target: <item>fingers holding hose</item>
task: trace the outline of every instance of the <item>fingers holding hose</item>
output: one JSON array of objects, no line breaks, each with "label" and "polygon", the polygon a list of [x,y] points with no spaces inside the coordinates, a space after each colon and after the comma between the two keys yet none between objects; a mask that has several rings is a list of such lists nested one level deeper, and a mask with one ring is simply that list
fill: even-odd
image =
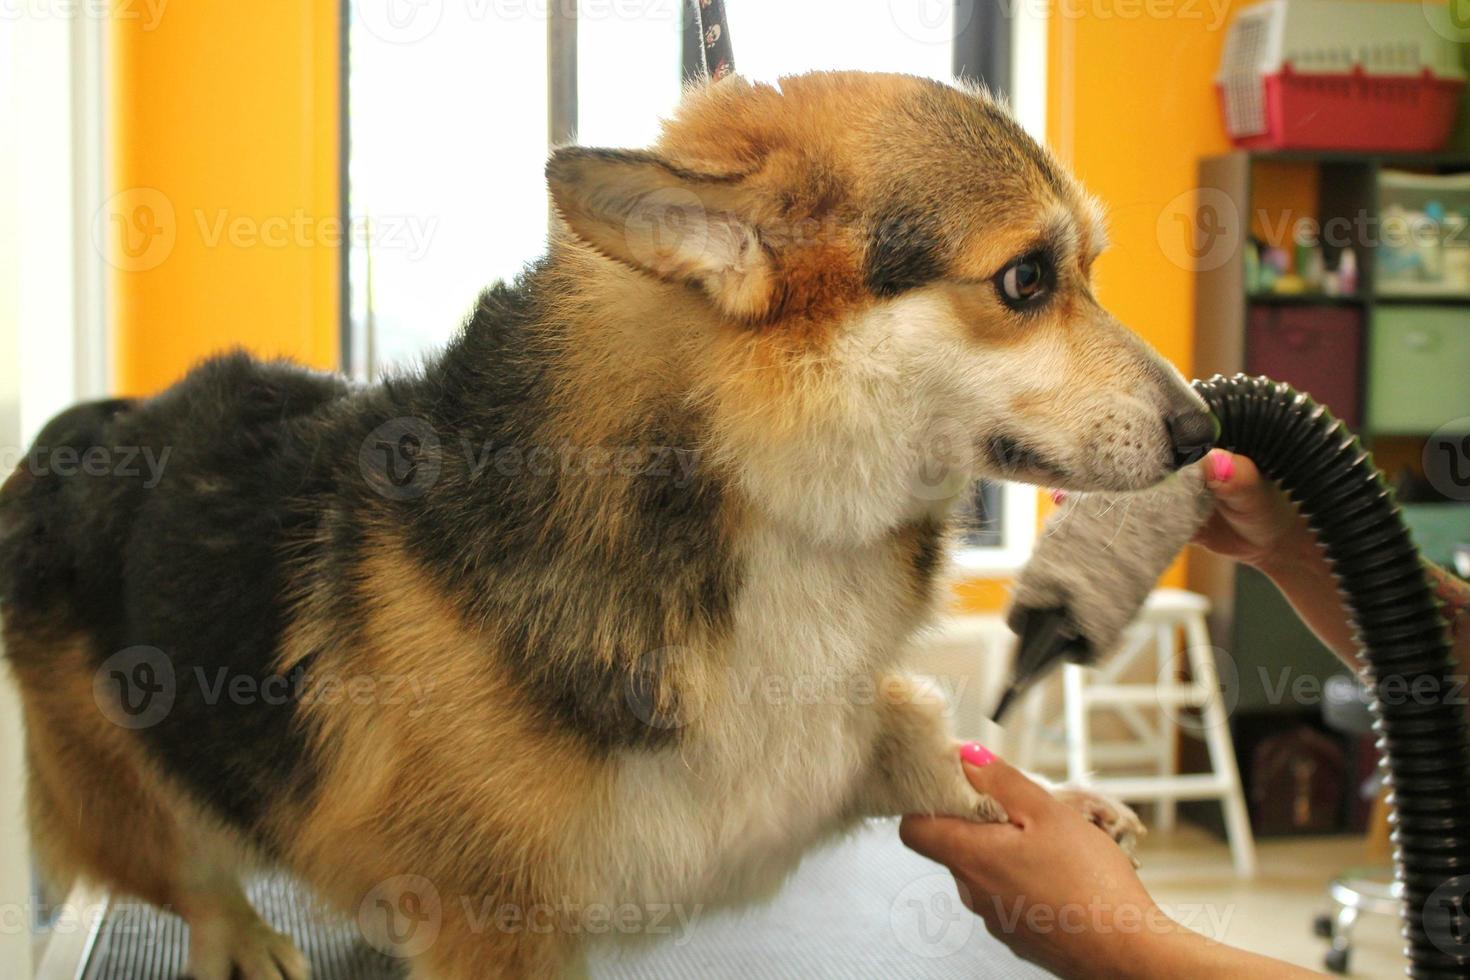
[{"label": "fingers holding hose", "polygon": [[1217,449],[1212,451],[1202,463],[1206,485],[1214,499],[1216,508],[1195,536],[1194,542],[1216,552],[1255,566],[1267,565],[1298,530],[1299,520],[1292,504],[1272,482],[1264,478],[1254,463],[1248,457]]}]

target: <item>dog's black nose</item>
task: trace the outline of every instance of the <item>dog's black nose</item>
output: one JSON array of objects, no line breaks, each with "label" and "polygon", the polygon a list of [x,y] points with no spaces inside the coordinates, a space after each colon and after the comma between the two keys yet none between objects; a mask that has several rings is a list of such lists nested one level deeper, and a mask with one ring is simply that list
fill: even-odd
[{"label": "dog's black nose", "polygon": [[1217,434],[1216,420],[1210,413],[1203,411],[1187,411],[1167,417],[1165,421],[1170,436],[1173,452],[1173,461],[1176,468],[1185,466],[1202,459],[1212,447]]}]

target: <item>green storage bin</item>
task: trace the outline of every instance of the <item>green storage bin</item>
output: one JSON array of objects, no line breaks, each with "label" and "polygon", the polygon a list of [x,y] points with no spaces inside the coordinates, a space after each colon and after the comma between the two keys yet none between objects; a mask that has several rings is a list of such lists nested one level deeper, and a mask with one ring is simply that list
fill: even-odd
[{"label": "green storage bin", "polygon": [[1418,546],[1425,557],[1452,570],[1454,552],[1456,545],[1470,545],[1470,503],[1454,502],[1433,504],[1408,504],[1401,507],[1404,518]]},{"label": "green storage bin", "polygon": [[1452,420],[1470,416],[1470,306],[1384,306],[1375,307],[1370,333],[1367,427],[1372,434],[1426,435]]}]

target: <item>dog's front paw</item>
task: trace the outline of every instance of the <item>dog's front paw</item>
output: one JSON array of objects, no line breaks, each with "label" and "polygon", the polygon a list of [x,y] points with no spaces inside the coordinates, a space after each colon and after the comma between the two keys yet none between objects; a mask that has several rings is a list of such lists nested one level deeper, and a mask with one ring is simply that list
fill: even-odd
[{"label": "dog's front paw", "polygon": [[989,795],[971,790],[972,801],[967,811],[960,815],[977,822],[986,823],[1004,823],[1009,821],[1007,813],[999,801]]},{"label": "dog's front paw", "polygon": [[1058,800],[1075,809],[1110,836],[1138,865],[1135,850],[1139,838],[1146,834],[1146,829],[1134,811],[1124,803],[1084,787],[1066,786],[1055,790],[1054,794]]}]

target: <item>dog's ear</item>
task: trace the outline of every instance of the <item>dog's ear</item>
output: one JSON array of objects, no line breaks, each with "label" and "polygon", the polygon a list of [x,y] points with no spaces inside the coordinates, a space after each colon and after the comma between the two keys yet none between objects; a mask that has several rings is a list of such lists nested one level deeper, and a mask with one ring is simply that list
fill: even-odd
[{"label": "dog's ear", "polygon": [[555,151],[546,168],[553,203],[576,237],[608,256],[667,281],[697,284],[727,315],[747,319],[759,318],[767,311],[772,295],[772,263],[762,243],[750,195],[740,187],[739,178],[690,172],[648,152],[567,147]]}]

